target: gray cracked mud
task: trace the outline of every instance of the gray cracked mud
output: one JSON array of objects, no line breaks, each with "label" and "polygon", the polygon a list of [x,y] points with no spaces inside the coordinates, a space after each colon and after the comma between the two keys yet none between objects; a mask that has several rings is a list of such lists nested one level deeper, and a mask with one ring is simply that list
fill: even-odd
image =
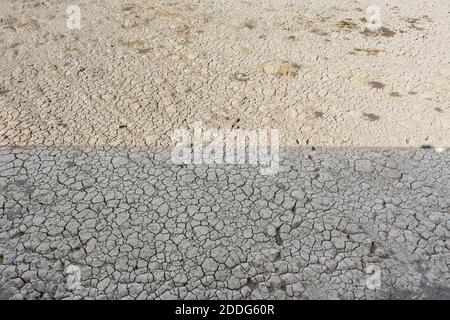
[{"label": "gray cracked mud", "polygon": [[[449,250],[450,158],[448,153],[437,153],[431,150],[347,149],[283,150],[280,171],[276,176],[261,176],[257,167],[248,165],[192,166],[172,165],[168,151],[150,151],[146,149],[14,149],[1,149],[0,165],[1,213],[0,251],[2,255],[0,286],[3,298],[35,298],[224,299],[301,299],[450,298]],[[67,290],[65,270],[70,264],[81,267],[81,290]],[[375,265],[381,269],[381,288],[374,290],[367,289],[367,265]]]}]

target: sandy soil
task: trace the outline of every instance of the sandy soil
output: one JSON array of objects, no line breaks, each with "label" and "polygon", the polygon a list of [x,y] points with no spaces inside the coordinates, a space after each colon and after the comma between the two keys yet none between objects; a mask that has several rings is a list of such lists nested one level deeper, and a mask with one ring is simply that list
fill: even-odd
[{"label": "sandy soil", "polygon": [[450,115],[449,6],[447,1],[379,1],[383,27],[381,32],[367,32],[365,18],[370,1],[296,1],[264,0],[240,2],[228,1],[78,1],[81,11],[81,30],[69,30],[66,26],[66,9],[72,1],[1,1],[0,78],[0,144],[4,146],[156,146],[165,147],[171,145],[170,134],[176,127],[192,128],[194,122],[201,120],[207,128],[276,128],[282,131],[282,145],[293,147],[309,145],[335,147],[414,147],[425,145],[448,147],[450,140]]}]

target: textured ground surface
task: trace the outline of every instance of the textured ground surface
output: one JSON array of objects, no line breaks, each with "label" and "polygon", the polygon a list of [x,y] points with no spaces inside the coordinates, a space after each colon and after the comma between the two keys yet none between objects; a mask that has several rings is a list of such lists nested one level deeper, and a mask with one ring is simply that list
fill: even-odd
[{"label": "textured ground surface", "polygon": [[202,120],[206,125],[217,128],[236,126],[244,128],[272,127],[282,129],[285,145],[410,147],[425,144],[448,147],[450,134],[450,64],[448,54],[450,50],[449,1],[379,1],[386,30],[378,35],[365,32],[365,9],[371,2],[335,1],[292,1],[266,0],[237,3],[230,1],[81,1],[81,30],[68,30],[65,24],[68,1],[2,1],[0,79],[1,127],[1,145],[46,146],[168,146],[173,128],[192,126],[195,120]]},{"label": "textured ground surface", "polygon": [[[424,144],[446,149],[450,146],[450,9],[448,1],[376,1],[381,6],[384,29],[376,33],[366,31],[364,19],[368,1],[246,1],[8,1],[0,0],[0,298],[227,298],[344,298],[450,298],[450,155],[448,150],[420,149]],[[169,158],[172,130],[182,127],[191,128],[196,120],[212,128],[279,128],[282,146],[280,173],[274,176],[261,176],[257,167],[246,165],[197,166],[173,165]],[[80,265],[83,290],[67,291],[65,267]],[[81,30],[67,30],[65,10],[70,3],[81,6]],[[370,264],[381,268],[382,284],[378,290],[367,289],[365,270]]]},{"label": "textured ground surface", "polygon": [[[56,298],[79,296],[118,298],[357,298],[450,298],[449,250],[450,160],[448,153],[436,153],[432,150],[408,151],[353,149],[285,151],[279,174],[272,177],[261,176],[255,166],[173,166],[166,152],[151,152],[147,150],[3,149],[0,158],[1,205],[4,211],[0,219],[1,281],[3,297]],[[72,292],[66,290],[64,269],[71,264],[81,266],[83,290]],[[380,290],[366,289],[366,268],[370,263],[381,268],[382,285]]]}]

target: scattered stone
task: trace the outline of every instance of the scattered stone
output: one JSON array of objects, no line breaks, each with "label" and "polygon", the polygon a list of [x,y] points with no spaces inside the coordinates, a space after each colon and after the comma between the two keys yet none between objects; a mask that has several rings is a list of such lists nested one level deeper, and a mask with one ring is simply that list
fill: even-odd
[{"label": "scattered stone", "polygon": [[385,84],[382,83],[377,81],[371,81],[367,83],[369,84],[369,86],[373,87],[371,88],[380,89],[384,89],[385,85]]},{"label": "scattered stone", "polygon": [[371,122],[379,121],[380,120],[380,116],[376,115],[372,113],[363,113],[363,119],[367,120]]}]

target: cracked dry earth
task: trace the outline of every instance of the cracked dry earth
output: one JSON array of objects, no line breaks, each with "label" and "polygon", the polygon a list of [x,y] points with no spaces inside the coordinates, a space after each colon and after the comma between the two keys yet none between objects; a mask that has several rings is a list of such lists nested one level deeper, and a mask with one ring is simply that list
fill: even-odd
[{"label": "cracked dry earth", "polygon": [[[334,299],[429,298],[450,299],[450,155],[450,116],[449,1],[376,1],[382,10],[383,28],[374,33],[365,28],[365,11],[370,1],[143,1],[0,1],[0,299],[61,299],[65,298],[126,299],[267,299]],[[171,133],[178,128],[191,128],[199,119],[210,128],[277,128],[281,134],[280,169],[275,176],[263,176],[256,165],[174,165],[170,159]],[[65,9],[72,3],[81,7],[81,30],[67,30]],[[81,268],[81,289],[68,290],[65,269],[72,264]],[[380,268],[381,286],[377,290],[367,288],[368,266]]]}]

